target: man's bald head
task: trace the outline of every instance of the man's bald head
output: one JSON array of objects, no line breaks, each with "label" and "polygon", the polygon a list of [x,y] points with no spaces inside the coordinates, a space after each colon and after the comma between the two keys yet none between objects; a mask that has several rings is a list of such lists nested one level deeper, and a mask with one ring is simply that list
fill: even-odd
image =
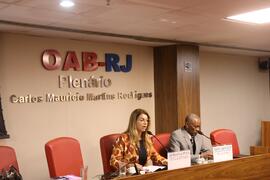
[{"label": "man's bald head", "polygon": [[187,115],[185,119],[185,128],[187,131],[191,136],[195,136],[196,135],[198,130],[200,130],[201,126],[201,121],[200,117],[195,114],[191,113],[192,114]]},{"label": "man's bald head", "polygon": [[195,114],[191,113],[192,114],[187,115],[185,119],[185,124],[190,123],[196,121],[200,121],[200,117]]}]

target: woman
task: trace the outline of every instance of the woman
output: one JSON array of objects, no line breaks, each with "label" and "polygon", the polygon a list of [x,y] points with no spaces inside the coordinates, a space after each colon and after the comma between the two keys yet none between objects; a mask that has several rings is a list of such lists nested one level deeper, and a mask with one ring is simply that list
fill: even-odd
[{"label": "woman", "polygon": [[128,129],[118,138],[114,144],[110,161],[110,165],[116,170],[119,168],[119,163],[126,163],[128,167],[136,165],[138,169],[142,170],[142,167],[148,164],[152,160],[153,165],[167,165],[167,160],[163,157],[158,154],[154,148],[151,139],[150,135],[147,134],[150,124],[150,116],[145,110],[141,109],[135,109],[131,114],[129,122]]}]

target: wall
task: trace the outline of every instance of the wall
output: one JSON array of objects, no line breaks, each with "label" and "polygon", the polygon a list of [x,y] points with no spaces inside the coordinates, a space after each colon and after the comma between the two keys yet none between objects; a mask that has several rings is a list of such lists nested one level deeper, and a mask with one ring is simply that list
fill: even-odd
[{"label": "wall", "polygon": [[[4,118],[6,122],[6,127],[11,137],[10,139],[0,140],[0,145],[9,145],[15,147],[21,172],[26,180],[36,179],[43,180],[48,179],[48,172],[47,163],[44,151],[44,144],[49,140],[61,136],[71,136],[76,138],[80,141],[85,164],[89,166],[89,177],[92,177],[103,172],[99,146],[99,138],[110,133],[122,132],[126,129],[131,111],[139,107],[148,110],[154,121],[154,94],[149,98],[137,99],[93,101],[73,102],[57,102],[27,103],[12,103],[8,100],[12,94],[23,96],[30,94],[34,96],[43,96],[47,93],[52,93],[63,95],[77,92],[81,94],[92,93],[94,94],[123,92],[128,93],[131,91],[154,93],[153,66],[153,59],[152,48],[122,44],[104,43],[100,43],[52,38],[47,38],[8,34],[1,34],[0,39],[0,72],[1,92]],[[125,58],[126,54],[132,54],[133,58],[133,66],[131,72],[126,73],[120,72],[105,72],[105,68],[101,67],[97,70],[93,72],[73,71],[75,70],[63,71],[59,70],[51,71],[45,70],[41,63],[41,54],[46,49],[54,49],[58,50],[63,58],[68,50],[75,50],[80,62],[81,62],[80,56],[82,51],[96,52],[98,55],[98,61],[104,61],[104,53],[115,53],[119,55],[121,64],[125,64]],[[102,76],[112,80],[112,86],[107,88],[58,88],[58,75],[71,75],[78,78],[88,78],[92,75],[97,76]],[[155,130],[154,122],[150,130]]]},{"label": "wall", "polygon": [[[44,145],[48,140],[60,136],[71,136],[76,138],[80,141],[85,164],[89,166],[89,178],[102,173],[102,167],[99,146],[99,138],[104,135],[124,131],[127,125],[130,112],[138,106],[147,109],[154,121],[154,97],[140,100],[133,99],[108,101],[37,103],[13,104],[8,101],[11,94],[22,95],[42,95],[46,93],[65,94],[69,92],[90,93],[98,94],[103,92],[112,93],[133,91],[154,92],[153,67],[153,52],[152,48],[122,44],[104,43],[70,40],[37,37],[9,34],[0,34],[0,79],[2,102],[7,129],[12,138],[0,141],[0,145],[12,145],[16,150],[20,168],[26,180],[38,179],[43,180],[48,179],[48,173],[46,160],[44,152]],[[202,128],[207,135],[213,130],[219,128],[229,128],[236,131],[242,153],[249,153],[249,145],[259,144],[260,134],[260,119],[270,119],[269,109],[270,105],[269,97],[268,74],[258,71],[256,57],[212,53],[203,51],[200,55],[200,83]],[[102,62],[105,51],[119,54],[121,58],[121,63],[124,63],[125,55],[129,53],[133,55],[133,70],[128,73],[106,73],[103,67],[94,72],[70,71],[47,71],[42,67],[40,57],[43,50],[49,48],[59,50],[63,58],[67,50],[75,50],[78,56],[82,51],[96,51]],[[112,79],[113,85],[109,88],[95,89],[91,88],[81,89],[75,89],[59,88],[57,84],[57,77],[61,74],[76,77],[103,76]],[[154,123],[152,123],[152,132],[154,129]]]},{"label": "wall", "polygon": [[200,52],[200,80],[202,128],[207,135],[213,130],[220,128],[228,128],[236,131],[241,153],[245,154],[249,154],[249,147],[252,145],[258,145],[260,142],[260,122],[262,119],[266,119],[270,120],[269,108],[270,106],[268,73],[259,71],[256,57],[236,55],[221,54],[206,52]]}]

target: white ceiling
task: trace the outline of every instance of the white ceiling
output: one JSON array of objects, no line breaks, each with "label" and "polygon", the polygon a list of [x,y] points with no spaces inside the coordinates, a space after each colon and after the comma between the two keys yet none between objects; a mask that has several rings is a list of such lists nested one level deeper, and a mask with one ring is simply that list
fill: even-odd
[{"label": "white ceiling", "polygon": [[[74,0],[75,6],[70,9],[65,9],[59,6],[60,0],[0,0],[0,31],[57,37],[62,37],[74,39],[107,41],[155,46],[168,44],[185,41],[198,43],[202,48],[211,49],[218,49],[224,51],[248,52],[254,55],[270,55],[270,24],[260,25],[255,25],[233,22],[224,20],[224,17],[244,12],[263,8],[270,7],[270,0],[110,0],[110,5],[107,5],[107,0]],[[229,50],[227,47],[233,47]]]}]

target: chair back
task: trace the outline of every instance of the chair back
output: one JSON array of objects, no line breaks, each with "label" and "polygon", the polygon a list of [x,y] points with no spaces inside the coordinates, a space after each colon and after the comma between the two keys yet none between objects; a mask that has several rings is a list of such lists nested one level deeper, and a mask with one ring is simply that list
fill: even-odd
[{"label": "chair back", "polygon": [[121,135],[119,134],[109,134],[111,135],[107,135],[100,138],[100,145],[101,155],[102,159],[103,167],[104,174],[106,174],[113,171],[113,169],[111,169],[110,162],[111,155],[112,153],[113,145],[118,137]]},{"label": "chair back", "polygon": [[75,139],[70,137],[60,137],[50,141],[45,144],[45,151],[49,170],[50,176],[51,178],[59,176],[69,175],[73,175],[80,176],[80,170],[83,166],[83,160],[82,156],[79,142]]},{"label": "chair back", "polygon": [[233,149],[233,155],[236,156],[240,154],[239,149],[238,143],[236,135],[232,130],[226,129],[218,129],[210,133],[211,144],[214,145],[227,144],[231,144]]},{"label": "chair back", "polygon": [[[152,136],[152,139],[154,147],[159,154],[166,158],[167,158],[167,151],[164,147],[168,148],[169,142],[169,141],[171,134],[169,133],[160,133],[162,134],[158,134],[157,133],[156,138]],[[162,145],[160,143],[161,141]],[[157,141],[159,140],[160,142]]]},{"label": "chair back", "polygon": [[11,165],[13,165],[19,172],[19,168],[18,165],[15,151],[12,147],[6,146],[0,146],[0,172],[3,169],[8,170]]}]

